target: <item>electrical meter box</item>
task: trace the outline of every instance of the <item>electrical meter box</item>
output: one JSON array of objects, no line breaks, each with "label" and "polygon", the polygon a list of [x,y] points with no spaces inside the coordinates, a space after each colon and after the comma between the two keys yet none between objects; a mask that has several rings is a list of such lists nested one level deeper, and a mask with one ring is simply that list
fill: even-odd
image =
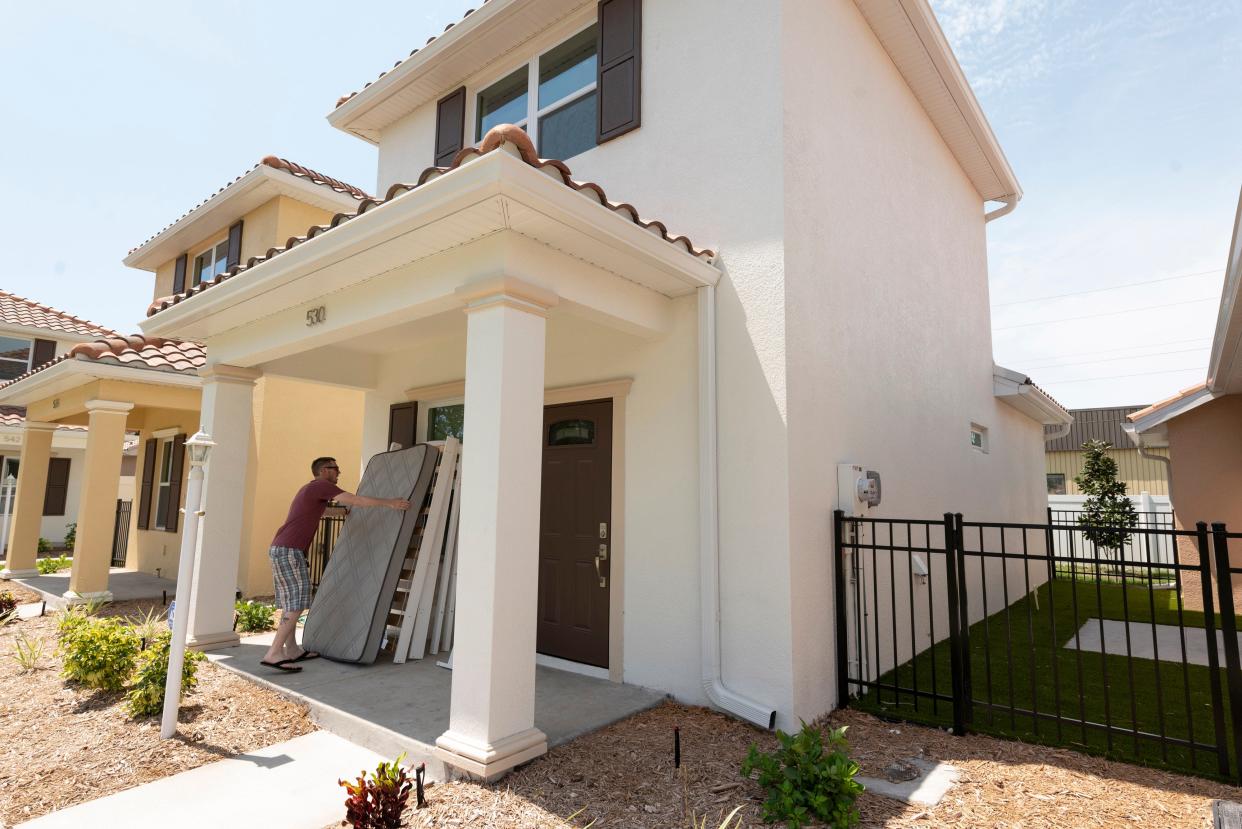
[{"label": "electrical meter box", "polygon": [[860,516],[881,503],[881,479],[879,473],[857,464],[837,464],[838,498],[837,508],[843,511],[846,516]]}]

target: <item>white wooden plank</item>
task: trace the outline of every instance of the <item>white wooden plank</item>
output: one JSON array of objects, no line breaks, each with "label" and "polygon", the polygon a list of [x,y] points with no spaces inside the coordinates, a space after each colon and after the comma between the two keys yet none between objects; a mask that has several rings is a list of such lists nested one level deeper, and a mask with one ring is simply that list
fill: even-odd
[{"label": "white wooden plank", "polygon": [[[394,655],[394,662],[401,663],[415,650],[413,636],[418,614],[418,606],[421,602],[433,558],[438,563],[443,537],[444,526],[456,459],[458,442],[450,438],[442,449],[436,481],[419,547],[413,577],[402,623],[402,630]],[[420,659],[425,648],[418,645],[417,650]]]},{"label": "white wooden plank", "polygon": [[410,658],[421,659],[426,655],[427,641],[433,607],[437,591],[438,579],[449,522],[452,498],[450,497],[456,488],[460,457],[460,443],[454,438],[448,438],[442,452],[445,456],[441,468],[444,475],[445,500],[442,519],[436,529],[421,596],[417,608],[415,625],[410,643]]},{"label": "white wooden plank", "polygon": [[439,653],[442,636],[450,580],[455,562],[458,529],[460,521],[461,455],[459,454],[458,473],[454,483],[452,502],[450,506],[448,529],[445,545],[445,554],[438,580],[437,594],[433,609],[432,630],[429,642],[429,652],[433,654]]},{"label": "white wooden plank", "polygon": [[454,633],[456,596],[456,587],[458,563],[458,556],[455,554],[451,569],[448,591],[448,595],[445,613],[445,620],[440,644],[441,650],[451,651]]}]

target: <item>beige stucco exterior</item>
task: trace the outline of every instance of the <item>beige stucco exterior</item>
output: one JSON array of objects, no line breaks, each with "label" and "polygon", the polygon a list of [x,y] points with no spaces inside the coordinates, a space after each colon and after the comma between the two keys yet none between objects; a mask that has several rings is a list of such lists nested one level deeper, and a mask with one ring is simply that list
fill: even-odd
[{"label": "beige stucco exterior", "polygon": [[1242,531],[1242,395],[1234,394],[1217,398],[1167,421],[1169,455],[1172,463],[1171,495],[1178,526],[1193,529],[1196,522],[1224,522],[1232,532]]}]

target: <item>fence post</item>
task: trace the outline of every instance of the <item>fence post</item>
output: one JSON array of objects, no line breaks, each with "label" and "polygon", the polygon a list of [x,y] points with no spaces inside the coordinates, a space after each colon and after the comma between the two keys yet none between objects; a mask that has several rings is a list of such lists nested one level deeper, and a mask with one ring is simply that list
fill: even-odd
[{"label": "fence post", "polygon": [[965,565],[963,518],[962,513],[956,513],[955,518],[955,541],[954,546],[958,572],[958,585],[960,616],[959,629],[959,645],[961,652],[963,707],[964,722],[968,725],[973,724],[973,682],[971,657],[969,603]]},{"label": "fence post", "polygon": [[1229,757],[1224,716],[1224,704],[1221,692],[1215,618],[1212,592],[1211,554],[1208,541],[1207,523],[1197,521],[1196,532],[1204,609],[1204,620],[1209,666],[1210,688],[1219,773],[1224,777],[1230,777]]},{"label": "fence post", "polygon": [[966,734],[966,723],[964,677],[961,642],[961,616],[959,595],[957,551],[958,541],[956,520],[952,513],[945,513],[943,519],[946,566],[946,580],[949,608],[951,681],[953,704],[953,732],[959,736]]},{"label": "fence post", "polygon": [[843,534],[845,522],[843,510],[834,510],[833,515],[833,558],[836,630],[835,635],[838,708],[847,707],[849,701],[848,690],[848,637],[847,624]]},{"label": "fence post", "polygon": [[1229,556],[1227,531],[1224,523],[1212,523],[1212,531],[1220,614],[1220,625],[1223,635],[1232,730],[1235,757],[1239,759],[1239,774],[1242,775],[1242,665],[1239,658],[1238,636],[1233,596],[1231,567]]}]

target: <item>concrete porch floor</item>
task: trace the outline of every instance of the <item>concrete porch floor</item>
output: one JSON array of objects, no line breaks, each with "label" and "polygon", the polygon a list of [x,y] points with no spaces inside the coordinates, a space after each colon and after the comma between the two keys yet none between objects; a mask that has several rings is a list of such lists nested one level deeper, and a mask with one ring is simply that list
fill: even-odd
[{"label": "concrete porch floor", "polygon": [[[313,720],[324,729],[391,759],[405,751],[408,763],[426,762],[428,774],[439,781],[445,779],[445,769],[434,754],[435,739],[448,729],[452,672],[435,664],[448,654],[396,665],[383,653],[375,664],[367,666],[337,663],[322,659],[305,662],[302,673],[282,673],[259,665],[273,634],[243,638],[241,645],[207,653],[214,663],[300,701],[309,706]],[[535,700],[535,725],[546,734],[551,748],[661,703],[666,695],[650,690],[537,665]]]},{"label": "concrete porch floor", "polygon": [[[114,601],[124,601],[142,599],[161,599],[166,592],[169,602],[175,598],[176,582],[147,573],[112,567],[109,572],[108,589],[112,592]],[[69,589],[70,572],[66,570],[59,573],[16,578],[12,581],[42,594],[47,601],[49,608],[59,609],[64,606],[63,594]],[[0,580],[0,591],[5,583]]]}]

